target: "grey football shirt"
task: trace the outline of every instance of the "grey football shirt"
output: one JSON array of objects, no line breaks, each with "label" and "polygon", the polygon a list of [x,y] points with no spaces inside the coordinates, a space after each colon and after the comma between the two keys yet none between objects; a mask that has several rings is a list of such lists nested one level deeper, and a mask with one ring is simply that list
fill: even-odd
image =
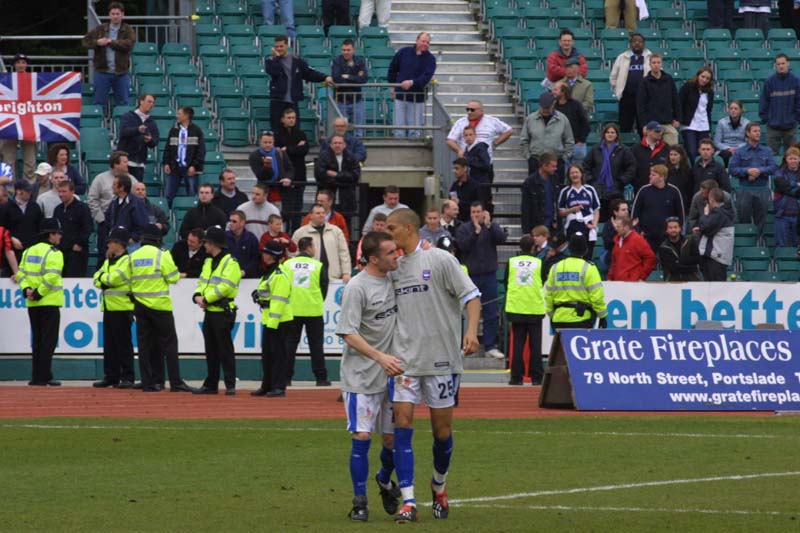
[{"label": "grey football shirt", "polygon": [[396,355],[404,361],[404,375],[414,376],[458,374],[463,373],[463,357],[461,351],[461,299],[476,291],[476,287],[451,254],[438,249],[416,251],[398,258],[398,269],[390,274],[395,290],[398,307],[397,326],[394,343]]},{"label": "grey football shirt", "polygon": [[[387,278],[379,278],[362,271],[351,279],[345,287],[342,299],[342,307],[336,331],[337,335],[360,334],[369,345],[382,352],[391,354],[392,337],[395,329],[397,310],[392,282]],[[370,394],[384,392],[387,387],[388,376],[378,363],[345,344],[342,359],[340,371],[343,391]]]}]

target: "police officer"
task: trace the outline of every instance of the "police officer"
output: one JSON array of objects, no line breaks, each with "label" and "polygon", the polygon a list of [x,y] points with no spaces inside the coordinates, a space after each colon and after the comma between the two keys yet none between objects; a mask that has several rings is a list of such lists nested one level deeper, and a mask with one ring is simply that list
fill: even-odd
[{"label": "police officer", "polygon": [[254,396],[284,397],[287,384],[288,368],[288,356],[286,350],[288,332],[293,317],[290,305],[291,285],[291,275],[280,266],[280,261],[283,256],[283,249],[278,241],[268,241],[262,250],[263,261],[267,266],[256,290],[251,295],[253,299],[262,309],[262,357],[263,379],[261,387],[250,394]]},{"label": "police officer", "polygon": [[523,352],[527,341],[530,351],[529,373],[533,385],[541,384],[543,375],[542,350],[542,322],[545,312],[545,306],[542,288],[542,261],[532,253],[534,242],[530,235],[523,235],[520,240],[520,254],[508,260],[506,272],[506,293],[505,312],[512,329],[513,341],[510,385],[522,385],[524,370]]},{"label": "police officer", "polygon": [[204,262],[196,290],[193,295],[193,300],[204,312],[203,332],[208,373],[203,385],[194,391],[195,394],[217,394],[221,364],[224,374],[226,395],[235,395],[236,378],[234,349],[231,334],[235,321],[237,308],[234,302],[241,278],[241,268],[238,262],[227,250],[225,230],[219,226],[212,226],[206,230],[203,241],[207,257]]},{"label": "police officer", "polygon": [[32,335],[32,380],[27,384],[33,386],[61,386],[60,382],[53,379],[52,370],[52,360],[58,339],[60,319],[60,307],[64,307],[64,299],[62,275],[64,260],[62,252],[58,249],[62,236],[62,230],[59,221],[53,218],[46,218],[41,223],[38,243],[26,249],[21,258],[17,280],[26,300]]},{"label": "police officer", "polygon": [[130,298],[131,284],[131,264],[126,248],[130,240],[130,234],[124,226],[113,228],[107,240],[106,258],[101,267],[94,275],[94,285],[102,290],[103,328],[103,350],[104,378],[92,385],[98,388],[113,387],[128,389],[134,387],[134,359],[131,329],[134,305]]},{"label": "police officer", "polygon": [[148,224],[142,234],[142,246],[130,254],[131,270],[131,291],[134,302],[134,312],[137,324],[137,336],[142,384],[142,389],[146,392],[158,392],[164,390],[164,361],[166,357],[171,392],[190,392],[194,391],[181,379],[178,355],[178,343],[169,288],[169,284],[175,284],[181,277],[169,252],[160,248],[162,232],[155,224]]},{"label": "police officer", "polygon": [[324,356],[324,301],[327,295],[328,283],[327,270],[323,263],[314,259],[315,247],[311,237],[303,237],[298,242],[298,256],[283,263],[283,268],[292,275],[292,285],[290,302],[292,313],[294,317],[289,334],[288,352],[289,356],[288,378],[290,382],[293,376],[296,351],[301,338],[303,327],[305,327],[311,359],[312,369],[316,379],[316,386],[330,386],[332,382],[328,380]]},{"label": "police officer", "polygon": [[599,328],[605,328],[607,312],[602,283],[598,269],[593,263],[582,259],[588,248],[586,237],[579,231],[571,236],[569,243],[570,256],[553,265],[549,272],[545,288],[546,311],[550,318],[552,326],[556,330],[566,328],[582,328],[589,329],[595,327],[595,319],[599,317]]}]

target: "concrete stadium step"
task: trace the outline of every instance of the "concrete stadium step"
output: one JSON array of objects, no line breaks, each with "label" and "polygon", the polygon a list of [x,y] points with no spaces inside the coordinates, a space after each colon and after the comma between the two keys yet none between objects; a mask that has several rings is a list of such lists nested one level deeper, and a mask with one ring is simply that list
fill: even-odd
[{"label": "concrete stadium step", "polygon": [[[461,20],[449,20],[450,16],[448,19],[435,22],[438,28],[435,34],[431,34],[432,38],[432,42],[441,38],[441,33],[445,32],[449,33],[454,32],[478,32],[478,25],[474,21],[470,22],[466,22]],[[389,24],[392,30],[400,32],[414,32],[415,37],[418,33],[419,23],[411,22],[393,22]],[[449,15],[461,16],[452,13],[446,13],[441,16]],[[469,13],[466,15],[472,17]]]},{"label": "concrete stadium step", "polygon": [[414,0],[394,0],[392,3],[392,19],[397,13],[408,12],[417,13],[429,10],[453,12],[471,13],[469,6],[460,0],[454,1],[421,2]]},{"label": "concrete stadium step", "polygon": [[[454,22],[472,24],[477,28],[477,22],[470,12],[436,11],[418,11],[414,12],[402,12],[392,13],[389,25],[390,31],[396,30],[395,25],[399,23],[408,24],[416,24],[418,28],[422,24],[426,23],[437,24],[437,28],[436,33],[440,33],[440,30],[447,30],[446,24]],[[444,27],[439,25],[444,23]],[[426,30],[417,30],[421,32]]]},{"label": "concrete stadium step", "polygon": [[437,62],[436,74],[439,75],[445,73],[452,73],[456,74],[461,73],[475,73],[479,72],[496,74],[496,65],[492,62],[454,62],[446,59]]}]

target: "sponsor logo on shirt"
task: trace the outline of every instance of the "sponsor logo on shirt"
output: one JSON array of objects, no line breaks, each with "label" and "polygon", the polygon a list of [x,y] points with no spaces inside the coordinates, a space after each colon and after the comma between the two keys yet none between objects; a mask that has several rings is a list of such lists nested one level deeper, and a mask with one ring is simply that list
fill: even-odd
[{"label": "sponsor logo on shirt", "polygon": [[402,287],[395,289],[395,295],[405,295],[409,294],[416,293],[428,292],[429,288],[428,285],[410,285],[412,286]]},{"label": "sponsor logo on shirt", "polygon": [[375,319],[380,320],[384,319],[393,315],[397,313],[398,309],[397,305],[394,306],[382,312],[376,313],[375,318]]},{"label": "sponsor logo on shirt", "polygon": [[422,272],[422,279],[425,281],[429,281],[431,278],[431,270],[427,269],[424,269]]}]

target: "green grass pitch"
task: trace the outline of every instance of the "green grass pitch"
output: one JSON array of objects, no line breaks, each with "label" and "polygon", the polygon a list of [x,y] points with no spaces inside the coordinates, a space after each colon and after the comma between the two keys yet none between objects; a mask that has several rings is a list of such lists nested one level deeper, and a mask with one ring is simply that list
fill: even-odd
[{"label": "green grass pitch", "polygon": [[[573,531],[800,531],[800,419],[785,417],[579,417],[527,420],[455,420],[455,451],[448,483],[451,511],[448,521],[435,521],[430,512],[431,438],[427,420],[419,419],[415,438],[417,493],[421,511],[421,523],[405,526],[412,529],[502,532],[559,529]],[[342,421],[262,421],[256,420],[194,421],[105,419],[0,420],[0,531],[381,531],[397,528],[383,511],[372,478],[369,485],[370,523],[350,523],[346,517],[352,497],[348,466],[350,440]],[[371,450],[371,478],[378,467],[379,440],[374,438]]]}]

